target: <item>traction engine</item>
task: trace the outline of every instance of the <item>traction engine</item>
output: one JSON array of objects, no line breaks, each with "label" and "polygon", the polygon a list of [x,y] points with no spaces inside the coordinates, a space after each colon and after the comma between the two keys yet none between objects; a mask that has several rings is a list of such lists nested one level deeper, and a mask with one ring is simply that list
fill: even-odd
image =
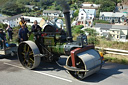
[{"label": "traction engine", "polygon": [[41,61],[53,62],[53,61],[57,62],[61,55],[67,55],[69,56],[66,61],[66,63],[63,67],[67,70],[68,70],[69,74],[71,74],[74,78],[79,79],[83,79],[88,76],[100,70],[102,66],[103,60],[102,62],[102,58],[98,52],[97,50],[96,52],[94,45],[88,45],[87,43],[87,39],[86,35],[82,35],[82,34],[78,36],[76,41],[73,41],[72,38],[71,28],[70,19],[70,14],[69,10],[66,10],[62,13],[64,13],[66,25],[66,34],[65,31],[61,30],[57,32],[56,33],[56,29],[54,26],[50,25],[45,26],[43,32],[41,32],[31,33],[30,38],[29,36],[29,41],[25,41],[19,44],[18,49],[18,57],[20,62],[23,66],[24,67],[28,69],[32,69],[37,68]]}]

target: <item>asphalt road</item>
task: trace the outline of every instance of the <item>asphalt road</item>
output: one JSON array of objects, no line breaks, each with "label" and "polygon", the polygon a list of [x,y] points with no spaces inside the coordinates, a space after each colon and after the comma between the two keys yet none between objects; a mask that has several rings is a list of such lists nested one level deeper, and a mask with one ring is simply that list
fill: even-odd
[{"label": "asphalt road", "polygon": [[[24,69],[16,58],[0,58],[0,85],[128,85],[128,65],[124,65],[112,63],[105,63],[100,71],[88,77],[82,81],[75,79],[71,76],[70,76],[66,70],[60,67],[55,63],[41,63],[39,67],[38,68],[34,70],[30,70]],[[65,62],[65,58],[62,58],[61,60],[62,62],[60,63],[64,64]]]}]

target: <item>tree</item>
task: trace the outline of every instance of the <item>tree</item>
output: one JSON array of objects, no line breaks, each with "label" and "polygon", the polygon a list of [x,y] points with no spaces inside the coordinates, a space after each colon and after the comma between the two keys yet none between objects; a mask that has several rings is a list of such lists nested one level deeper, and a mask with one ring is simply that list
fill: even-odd
[{"label": "tree", "polygon": [[105,12],[113,12],[113,11],[115,8],[115,3],[113,1],[107,0],[109,1],[103,1],[100,8],[100,11]]},{"label": "tree", "polygon": [[8,2],[3,5],[2,9],[2,13],[9,15],[14,15],[19,14],[25,11],[24,9],[25,7],[21,5],[16,4],[16,2],[14,1],[10,2]]},{"label": "tree", "polygon": [[79,10],[76,10],[74,13],[74,17],[77,17],[79,12]]},{"label": "tree", "polygon": [[77,25],[77,26],[72,27],[72,31],[74,35],[77,35],[85,32],[82,30],[81,29],[85,26],[81,25]]},{"label": "tree", "polygon": [[95,23],[101,23],[110,24],[110,22],[103,20],[94,20],[94,23],[93,23],[95,26]]},{"label": "tree", "polygon": [[85,31],[90,34],[88,35],[90,36],[97,36],[97,34],[96,30],[88,28],[83,31]]}]

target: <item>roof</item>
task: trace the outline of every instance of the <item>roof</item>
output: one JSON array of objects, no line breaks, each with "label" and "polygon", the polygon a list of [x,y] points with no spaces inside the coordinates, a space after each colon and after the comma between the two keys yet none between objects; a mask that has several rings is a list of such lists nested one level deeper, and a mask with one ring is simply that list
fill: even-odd
[{"label": "roof", "polygon": [[124,25],[112,25],[112,28],[115,29],[128,30],[128,26]]},{"label": "roof", "polygon": [[29,7],[27,8],[33,9],[34,5],[25,5],[25,7]]},{"label": "roof", "polygon": [[92,14],[93,16],[96,12],[96,10],[94,9],[86,9],[80,8],[79,12],[84,10],[85,12],[91,15]]},{"label": "roof", "polygon": [[29,22],[34,22],[36,19],[38,23],[42,20],[42,17],[34,17],[24,16],[23,15],[24,19],[29,19],[31,21]]},{"label": "roof", "polygon": [[119,25],[107,24],[96,23],[95,27],[100,27],[102,29],[108,30],[112,29],[116,29],[117,31],[117,29],[124,30],[128,30],[128,26],[124,25]]},{"label": "roof", "polygon": [[113,27],[112,26],[111,24],[106,24],[96,23],[95,27],[100,27],[102,29],[108,30]]},{"label": "roof", "polygon": [[100,16],[111,17],[123,17],[121,16],[127,17],[127,14],[125,13],[117,12],[113,13],[115,12],[100,12]]},{"label": "roof", "polygon": [[23,15],[21,14],[17,15],[14,16],[10,17],[9,17],[3,20],[8,20],[9,21],[14,19],[19,18]]},{"label": "roof", "polygon": [[57,10],[44,10],[43,13],[59,13],[60,15],[61,11]]}]

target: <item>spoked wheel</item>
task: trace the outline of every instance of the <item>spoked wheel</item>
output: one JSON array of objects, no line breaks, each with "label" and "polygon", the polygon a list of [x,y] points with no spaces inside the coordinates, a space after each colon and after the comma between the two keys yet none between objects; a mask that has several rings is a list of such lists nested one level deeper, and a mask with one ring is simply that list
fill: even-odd
[{"label": "spoked wheel", "polygon": [[26,41],[21,43],[20,44],[18,48],[18,57],[20,62],[25,68],[29,69],[33,69],[37,67],[40,63],[40,59],[41,60],[39,56],[35,56],[35,55],[40,54],[39,50],[37,46],[34,42],[30,41]]},{"label": "spoked wheel", "polygon": [[[68,70],[69,74],[70,74],[75,78],[81,80],[85,78],[86,71],[74,71]],[[76,68],[77,68],[81,69],[86,70],[85,67],[85,66],[81,59],[77,57],[75,58],[77,58],[76,61]],[[66,62],[66,65],[71,67],[72,65],[71,57],[69,57]]]}]

